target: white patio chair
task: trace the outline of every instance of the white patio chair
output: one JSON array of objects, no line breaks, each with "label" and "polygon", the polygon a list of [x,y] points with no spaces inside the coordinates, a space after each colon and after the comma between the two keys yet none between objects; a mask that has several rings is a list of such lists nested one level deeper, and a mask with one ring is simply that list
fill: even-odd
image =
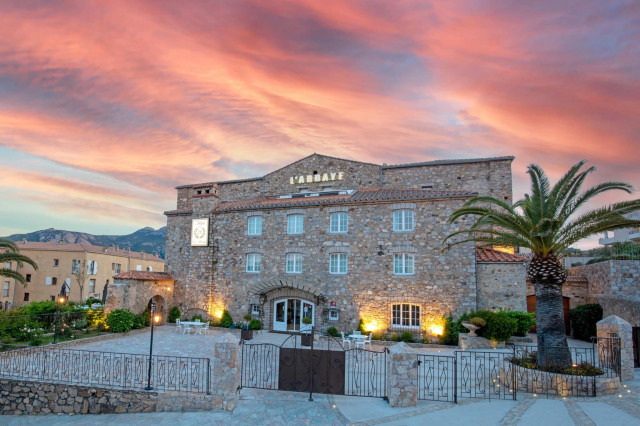
[{"label": "white patio chair", "polygon": [[180,319],[176,319],[176,333],[180,333],[181,332],[181,328]]},{"label": "white patio chair", "polygon": [[198,328],[198,334],[202,334],[203,331],[205,335],[209,332],[208,331],[210,325],[210,321],[207,321],[204,325]]},{"label": "white patio chair", "polygon": [[191,334],[190,332],[192,328],[187,324],[181,324],[183,328],[183,330],[182,334]]},{"label": "white patio chair", "polygon": [[344,332],[341,332],[342,340],[342,344],[345,345],[345,344],[348,345],[349,349],[351,349],[351,340],[346,337]]}]

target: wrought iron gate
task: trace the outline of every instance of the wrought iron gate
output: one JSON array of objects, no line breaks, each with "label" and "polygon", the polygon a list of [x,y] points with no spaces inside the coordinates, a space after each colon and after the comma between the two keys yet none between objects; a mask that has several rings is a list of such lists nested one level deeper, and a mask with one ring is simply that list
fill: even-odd
[{"label": "wrought iron gate", "polygon": [[321,339],[318,345],[307,347],[298,346],[298,336],[292,335],[280,345],[268,344],[256,344],[243,342],[241,352],[241,387],[316,393],[341,394],[354,396],[387,397],[386,363],[386,350],[378,351],[363,349],[344,349],[340,342],[331,337]]}]

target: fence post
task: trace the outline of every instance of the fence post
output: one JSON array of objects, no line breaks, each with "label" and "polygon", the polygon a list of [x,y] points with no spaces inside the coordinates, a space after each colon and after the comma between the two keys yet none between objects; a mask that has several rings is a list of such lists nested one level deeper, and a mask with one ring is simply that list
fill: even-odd
[{"label": "fence post", "polygon": [[510,367],[512,376],[511,379],[511,384],[513,396],[513,400],[517,400],[517,394],[516,373],[515,363],[516,355],[516,348],[514,344],[513,347],[513,355],[512,360],[514,361],[507,361],[511,363]]},{"label": "fence post", "polygon": [[631,380],[634,376],[632,329],[631,325],[623,319],[615,315],[611,315],[597,323],[597,330],[598,338],[608,338],[609,348],[612,356],[613,354],[612,339],[608,337],[610,333],[616,333],[619,338],[619,344],[616,349],[619,350],[618,359],[615,360],[620,374],[620,380]]},{"label": "fence post", "polygon": [[457,373],[457,354],[455,351],[453,360],[454,364],[454,403],[458,404],[457,403],[457,390],[458,386]]},{"label": "fence post", "polygon": [[209,396],[211,394],[210,389],[210,383],[211,369],[210,360],[211,359],[207,358],[207,368],[206,387],[206,392]]},{"label": "fence post", "polygon": [[413,407],[417,406],[418,394],[418,366],[417,353],[403,342],[400,342],[390,348],[390,371],[389,379],[390,383],[389,388],[389,403],[391,407]]},{"label": "fence post", "polygon": [[213,381],[214,379],[213,394],[215,397],[213,409],[233,410],[238,400],[238,394],[241,381],[241,363],[240,354],[241,350],[239,338],[227,332],[214,343],[213,372]]}]

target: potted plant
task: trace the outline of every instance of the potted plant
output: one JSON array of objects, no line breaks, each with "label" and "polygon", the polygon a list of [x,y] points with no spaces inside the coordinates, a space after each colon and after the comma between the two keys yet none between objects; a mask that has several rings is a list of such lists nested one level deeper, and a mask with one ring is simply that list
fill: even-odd
[{"label": "potted plant", "polygon": [[249,326],[250,321],[253,319],[251,314],[247,314],[243,317],[245,321],[242,326],[241,331],[241,339],[244,340],[252,340],[253,336],[253,331]]},{"label": "potted plant", "polygon": [[474,331],[485,326],[487,322],[483,319],[478,317],[473,317],[475,318],[471,318],[468,322],[462,322],[462,325],[471,331],[468,334],[469,337],[477,337],[477,335]]},{"label": "potted plant", "polygon": [[311,340],[312,336],[311,334],[312,328],[311,323],[312,325],[312,318],[307,317],[303,317],[302,321],[305,326],[303,330],[302,329],[301,344],[303,346],[310,346],[311,344]]}]

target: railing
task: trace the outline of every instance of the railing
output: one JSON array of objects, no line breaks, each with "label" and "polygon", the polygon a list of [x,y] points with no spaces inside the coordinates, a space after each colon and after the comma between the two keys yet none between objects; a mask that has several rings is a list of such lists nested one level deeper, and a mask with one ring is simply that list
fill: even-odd
[{"label": "railing", "polygon": [[[0,377],[24,380],[33,380],[89,386],[99,386],[135,390],[143,390],[148,384],[149,355],[41,347],[18,349],[0,353]],[[154,391],[177,391],[199,393],[210,393],[210,359],[201,358],[155,355],[151,357],[151,385]]]}]

